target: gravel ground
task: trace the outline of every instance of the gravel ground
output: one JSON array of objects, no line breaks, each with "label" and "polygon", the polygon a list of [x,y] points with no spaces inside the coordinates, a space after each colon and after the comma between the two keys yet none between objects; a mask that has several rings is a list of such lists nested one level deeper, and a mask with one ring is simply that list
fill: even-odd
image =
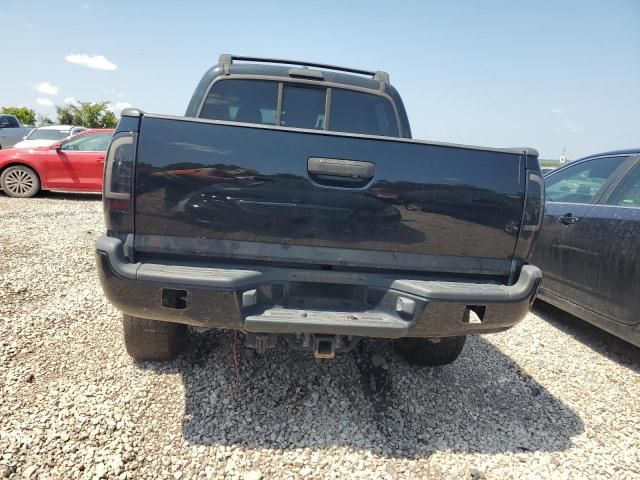
[{"label": "gravel ground", "polygon": [[287,350],[284,346],[261,357],[241,350],[239,379],[235,376],[231,355],[233,335],[214,332],[190,333],[188,352],[168,364],[136,363],[127,356],[123,346],[118,312],[104,300],[94,269],[94,240],[102,229],[101,203],[96,197],[49,194],[25,201],[0,196],[0,478],[82,479],[103,478],[236,478],[249,480],[279,478],[488,478],[553,478],[580,479],[640,478],[639,350],[551,307],[540,306],[519,326],[503,334],[470,339],[460,359],[452,365],[433,369],[410,367],[383,341],[368,341],[356,352],[327,363],[316,363],[310,355]]}]

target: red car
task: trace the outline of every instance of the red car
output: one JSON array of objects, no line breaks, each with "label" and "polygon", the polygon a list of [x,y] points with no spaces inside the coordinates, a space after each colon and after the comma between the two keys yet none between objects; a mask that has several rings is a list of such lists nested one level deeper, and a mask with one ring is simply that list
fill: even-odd
[{"label": "red car", "polygon": [[113,133],[113,129],[91,129],[47,147],[0,150],[0,188],[10,197],[32,197],[41,190],[53,190],[87,192],[101,192],[105,154]]}]

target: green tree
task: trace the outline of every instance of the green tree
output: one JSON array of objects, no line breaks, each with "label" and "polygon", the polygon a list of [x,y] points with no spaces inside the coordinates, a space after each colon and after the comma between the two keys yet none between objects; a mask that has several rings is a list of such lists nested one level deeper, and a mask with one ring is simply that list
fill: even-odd
[{"label": "green tree", "polygon": [[74,106],[68,106],[55,106],[57,117],[57,123],[64,125],[74,125],[75,118],[74,114],[76,114],[72,108]]},{"label": "green tree", "polygon": [[37,114],[36,117],[36,125],[39,126],[43,126],[52,125],[55,123],[45,114]]},{"label": "green tree", "polygon": [[118,120],[115,114],[108,108],[110,102],[105,101],[101,102],[80,102],[76,105],[55,106],[56,110],[58,123],[82,126],[89,128],[114,128]]},{"label": "green tree", "polygon": [[26,125],[34,125],[36,120],[36,114],[35,110],[24,107],[2,107],[1,112],[4,114],[15,115],[20,121],[22,123]]},{"label": "green tree", "polygon": [[103,116],[103,120],[104,128],[115,128],[117,125],[118,121],[118,117],[111,111],[107,111]]}]

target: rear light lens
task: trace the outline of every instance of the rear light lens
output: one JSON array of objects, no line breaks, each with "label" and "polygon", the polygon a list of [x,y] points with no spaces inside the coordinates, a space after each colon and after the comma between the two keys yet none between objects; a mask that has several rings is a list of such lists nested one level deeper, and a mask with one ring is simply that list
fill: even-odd
[{"label": "rear light lens", "polygon": [[130,132],[125,132],[114,135],[108,150],[104,176],[103,196],[105,209],[105,218],[107,229],[115,233],[126,233],[132,231],[131,211],[132,207],[131,200],[134,172],[135,151],[137,134]]},{"label": "rear light lens", "polygon": [[527,180],[525,202],[522,226],[523,231],[530,231],[534,232],[540,230],[543,218],[544,210],[543,197],[544,199],[544,182],[539,172],[529,170]]},{"label": "rear light lens", "polygon": [[544,182],[538,170],[527,170],[526,193],[525,191],[524,209],[517,242],[514,254],[514,267],[510,281],[510,285],[517,279],[513,276],[518,270],[517,266],[528,260],[531,254],[543,222],[544,210]]},{"label": "rear light lens", "polygon": [[127,132],[115,135],[109,147],[109,151],[107,157],[107,165],[105,171],[104,193],[106,197],[124,199],[130,196],[131,190],[134,156],[135,138],[135,134]]}]

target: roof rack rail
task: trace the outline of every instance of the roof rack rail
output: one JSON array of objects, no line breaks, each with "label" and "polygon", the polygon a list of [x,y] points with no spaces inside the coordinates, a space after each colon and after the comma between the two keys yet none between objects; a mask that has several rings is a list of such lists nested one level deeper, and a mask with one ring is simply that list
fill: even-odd
[{"label": "roof rack rail", "polygon": [[371,71],[365,70],[319,63],[282,59],[232,55],[228,54],[221,54],[218,63],[222,65],[228,75],[230,66],[234,60],[264,63],[272,63],[307,67],[311,67],[357,74],[369,76],[382,83],[389,84],[389,73],[382,71]]}]

